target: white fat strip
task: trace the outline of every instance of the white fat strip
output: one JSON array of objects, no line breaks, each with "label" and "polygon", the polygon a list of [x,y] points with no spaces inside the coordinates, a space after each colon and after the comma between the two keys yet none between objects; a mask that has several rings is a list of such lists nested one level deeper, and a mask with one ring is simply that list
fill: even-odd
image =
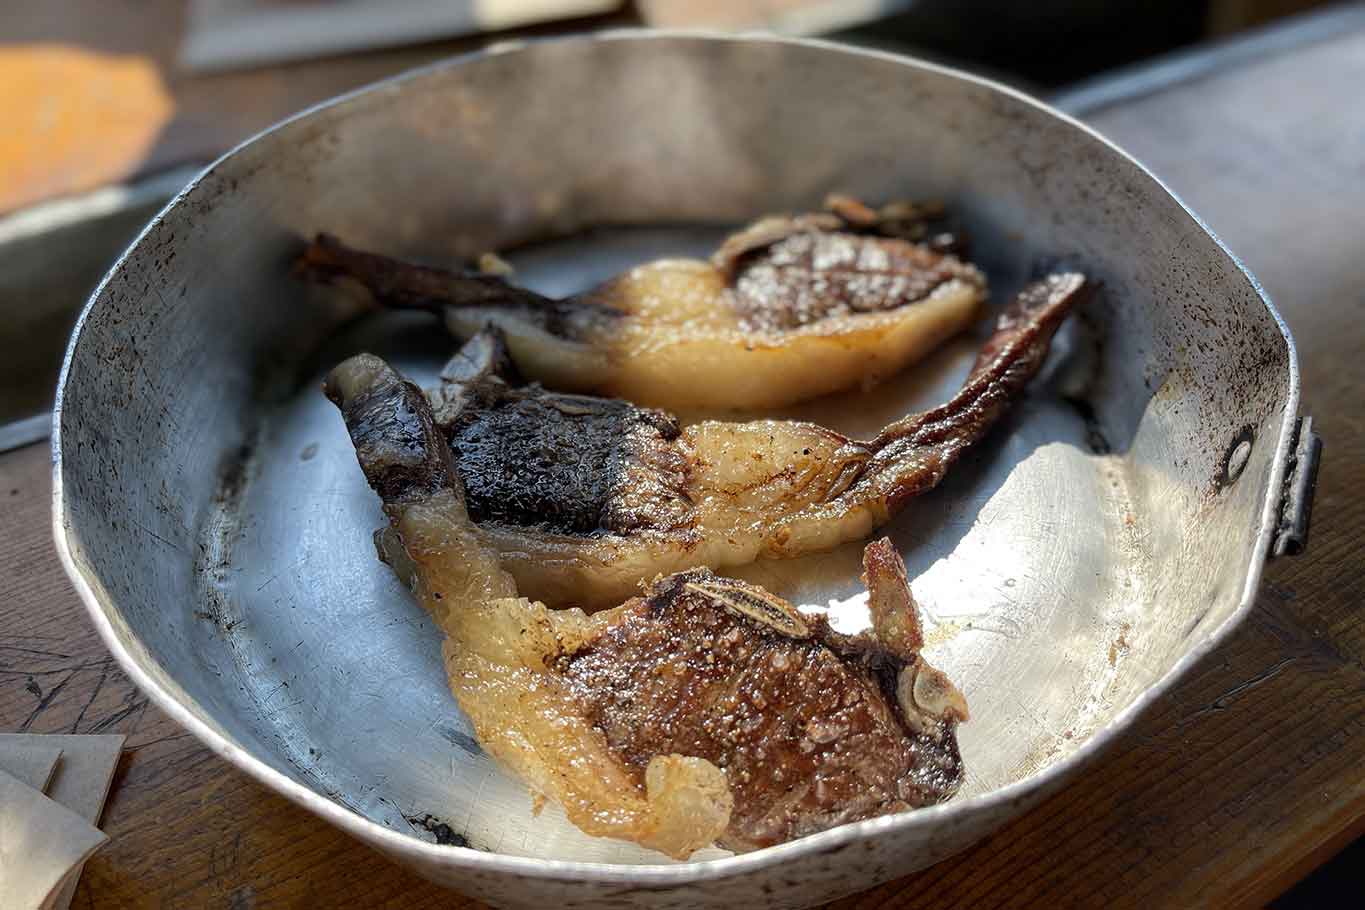
[{"label": "white fat strip", "polygon": [[855,635],[863,631],[872,629],[871,619],[868,607],[868,596],[866,592],[861,592],[843,600],[832,599],[824,606],[809,604],[798,605],[798,610],[810,615],[821,614],[826,616],[831,628],[838,633],[848,635]]}]

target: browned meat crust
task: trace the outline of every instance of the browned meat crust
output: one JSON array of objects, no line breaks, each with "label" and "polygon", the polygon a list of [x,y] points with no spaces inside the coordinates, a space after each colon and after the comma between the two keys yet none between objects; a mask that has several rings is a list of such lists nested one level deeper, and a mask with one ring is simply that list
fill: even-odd
[{"label": "browned meat crust", "polygon": [[791,330],[833,317],[889,310],[928,297],[936,288],[962,275],[961,265],[925,246],[900,240],[842,232],[797,232],[765,247],[760,255],[750,254],[741,259],[734,273],[735,307],[743,329],[758,332]]},{"label": "browned meat crust", "polygon": [[[559,391],[586,392],[667,407],[773,407],[883,378],[920,357],[971,322],[985,294],[985,277],[959,257],[958,237],[930,231],[942,207],[893,204],[877,211],[845,197],[832,197],[825,213],[764,218],[728,238],[710,260],[664,259],[633,268],[580,295],[556,300],[510,284],[500,275],[412,264],[348,247],[331,235],[319,234],[296,261],[295,272],[315,282],[359,286],[382,306],[431,309],[442,314],[450,332],[465,340],[491,323],[504,331],[512,358],[525,375]],[[707,371],[687,383],[675,382],[679,371],[702,362]]]},{"label": "browned meat crust", "polygon": [[[774,622],[757,609],[731,606],[736,601],[756,602],[779,614],[771,594],[700,569],[657,581],[648,597],[629,602],[610,626],[581,649],[559,657],[553,667],[564,676],[586,719],[603,732],[611,749],[640,775],[654,755],[673,753],[703,757],[725,771],[734,803],[724,844],[738,850],[767,846],[848,822],[937,803],[951,796],[962,782],[962,766],[951,724],[907,725],[896,702],[900,671],[915,664],[918,646],[901,658],[873,638],[862,649],[831,632],[824,616],[791,613]],[[868,547],[868,560],[900,560],[884,539]],[[913,605],[902,594],[903,618],[918,627]]]},{"label": "browned meat crust", "polygon": [[1002,316],[958,394],[940,407],[896,421],[871,440],[857,441],[816,425],[794,421],[704,422],[681,428],[672,416],[617,400],[548,392],[537,386],[513,385],[498,372],[508,362],[496,331],[486,329],[465,346],[444,371],[449,380],[431,392],[432,405],[468,492],[468,509],[523,590],[555,604],[573,603],[593,608],[621,602],[645,578],[698,565],[716,568],[747,563],[760,556],[785,557],[827,548],[865,536],[918,495],[934,487],[968,448],[982,439],[1041,367],[1057,327],[1088,290],[1082,275],[1063,272],[1027,287]]},{"label": "browned meat crust", "polygon": [[868,545],[864,561],[872,628],[854,637],[833,632],[822,615],[806,614],[759,587],[696,569],[655,580],[647,594],[590,618],[578,611],[552,611],[519,598],[492,553],[479,544],[463,504],[460,477],[427,400],[380,361],[365,356],[333,370],[325,389],[344,414],[364,473],[382,498],[414,589],[449,637],[445,653],[451,686],[486,748],[527,778],[530,785],[562,802],[571,819],[589,833],[630,838],[680,857],[714,840],[739,851],[770,845],[848,822],[941,802],[958,790],[964,773],[954,731],[968,710],[960,692],[918,654],[924,640],[901,560],[887,539]]}]

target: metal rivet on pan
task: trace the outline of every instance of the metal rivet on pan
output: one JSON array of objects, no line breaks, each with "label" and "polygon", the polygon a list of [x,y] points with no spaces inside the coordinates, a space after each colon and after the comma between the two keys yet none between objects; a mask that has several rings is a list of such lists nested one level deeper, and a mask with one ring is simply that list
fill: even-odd
[{"label": "metal rivet on pan", "polygon": [[1254,429],[1249,425],[1244,427],[1233,441],[1226,454],[1217,484],[1220,489],[1229,485],[1238,479],[1246,467],[1254,443]]},{"label": "metal rivet on pan", "polygon": [[1234,480],[1242,473],[1251,452],[1251,440],[1242,440],[1236,444],[1229,457],[1227,471],[1230,480]]}]

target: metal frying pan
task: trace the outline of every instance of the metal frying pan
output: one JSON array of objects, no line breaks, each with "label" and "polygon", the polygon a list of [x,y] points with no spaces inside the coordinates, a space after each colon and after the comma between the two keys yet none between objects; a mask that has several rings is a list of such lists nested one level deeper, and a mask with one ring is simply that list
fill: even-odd
[{"label": "metal frying pan", "polygon": [[[1097,753],[1245,616],[1271,546],[1293,547],[1297,509],[1281,509],[1297,436],[1298,370],[1287,330],[1253,279],[1190,212],[1138,164],[1085,127],[1007,88],[925,63],[800,40],[621,33],[500,47],[382,83],[299,115],[227,154],[170,204],[111,271],[82,314],[66,358],[56,411],[54,529],[64,563],[113,654],[151,698],[223,757],[318,815],[429,877],[502,906],[727,906],[749,898],[795,908],[870,886],[950,856],[1085,772]],[[360,246],[440,261],[503,248],[528,285],[563,294],[653,255],[706,251],[724,227],[761,213],[808,208],[834,189],[873,199],[942,197],[961,215],[997,301],[1048,264],[1076,263],[1104,284],[1102,293],[1063,333],[1029,397],[979,451],[891,526],[930,620],[930,658],[963,686],[974,717],[959,733],[970,777],[960,796],[940,807],[845,826],[764,851],[675,864],[633,846],[581,835],[553,806],[535,816],[526,789],[483,756],[445,686],[434,628],[373,552],[369,534],[382,520],[338,417],[318,391],[323,369],[360,348],[387,355],[420,380],[430,378],[451,343],[419,313],[369,318],[290,279],[287,268],[303,237],[325,228]],[[942,398],[966,370],[975,341],[967,338],[871,393],[816,402],[792,411],[855,433]],[[822,602],[857,590],[857,546],[804,560],[754,565],[748,576],[795,600]]]}]

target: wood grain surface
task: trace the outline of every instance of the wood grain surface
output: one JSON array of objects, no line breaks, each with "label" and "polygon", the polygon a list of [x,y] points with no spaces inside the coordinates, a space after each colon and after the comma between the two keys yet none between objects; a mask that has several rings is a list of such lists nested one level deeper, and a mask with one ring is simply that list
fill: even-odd
[{"label": "wood grain surface", "polygon": [[[1359,240],[1365,233],[1365,108],[1356,97],[1365,78],[1365,31],[1357,31],[1123,101],[1087,115],[1093,123],[1148,164],[1199,212],[1261,279],[1294,332],[1303,371],[1304,405],[1326,440],[1312,539],[1305,555],[1273,562],[1251,619],[1157,704],[1075,785],[955,859],[831,905],[838,908],[1260,906],[1365,829],[1365,564],[1360,543],[1365,526],[1365,260]],[[129,742],[102,821],[113,842],[86,866],[74,907],[479,907],[475,902],[438,890],[243,777],[148,705],[108,658],[57,564],[50,538],[47,447],[37,445],[0,458],[0,731],[127,733]]]}]

